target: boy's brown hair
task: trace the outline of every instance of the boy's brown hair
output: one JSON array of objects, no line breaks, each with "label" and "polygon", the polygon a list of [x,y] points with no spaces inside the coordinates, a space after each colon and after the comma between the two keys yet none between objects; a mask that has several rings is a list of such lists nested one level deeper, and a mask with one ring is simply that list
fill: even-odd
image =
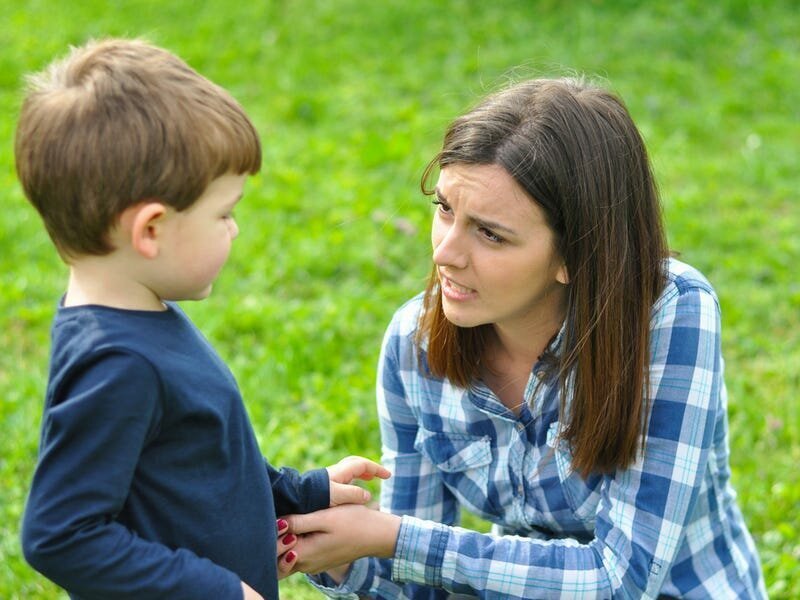
[{"label": "boy's brown hair", "polygon": [[113,250],[107,236],[122,211],[145,200],[158,200],[180,211],[192,205],[212,180],[228,172],[254,174],[260,169],[261,151],[258,133],[240,105],[225,90],[207,80],[170,52],[140,40],[111,39],[89,42],[28,79],[28,93],[23,103],[15,140],[16,170],[26,195],[39,212],[54,243],[64,259],[86,254],[103,255]]}]

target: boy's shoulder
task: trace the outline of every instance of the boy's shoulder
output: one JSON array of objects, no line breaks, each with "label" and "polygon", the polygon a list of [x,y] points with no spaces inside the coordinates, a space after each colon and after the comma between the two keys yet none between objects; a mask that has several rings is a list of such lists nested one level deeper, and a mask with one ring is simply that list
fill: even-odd
[{"label": "boy's shoulder", "polygon": [[48,391],[48,396],[57,395],[65,390],[64,386],[77,379],[88,381],[98,379],[109,380],[109,370],[114,372],[119,381],[132,379],[125,372],[132,371],[152,377],[162,392],[183,397],[192,397],[198,388],[219,390],[235,387],[235,380],[227,366],[200,331],[177,305],[169,304],[166,311],[146,311],[124,310],[102,306],[61,307],[56,314],[52,328]]},{"label": "boy's shoulder", "polygon": [[53,321],[51,336],[54,359],[61,351],[73,356],[103,352],[126,351],[147,356],[177,342],[185,344],[197,337],[198,332],[184,312],[175,304],[169,303],[164,311],[147,311],[125,310],[99,305],[68,307],[59,306]]}]

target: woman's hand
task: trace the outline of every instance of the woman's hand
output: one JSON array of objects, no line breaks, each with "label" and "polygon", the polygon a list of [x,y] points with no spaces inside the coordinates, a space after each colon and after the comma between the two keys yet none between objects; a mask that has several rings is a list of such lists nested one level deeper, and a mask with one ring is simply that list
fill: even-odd
[{"label": "woman's hand", "polygon": [[297,535],[288,532],[289,524],[285,519],[278,519],[276,524],[278,532],[277,547],[277,574],[279,580],[284,578],[293,573],[293,568],[298,554],[293,549],[297,542]]},{"label": "woman's hand", "polygon": [[332,575],[336,578],[343,578],[346,573],[349,563],[358,558],[369,556],[388,558],[393,556],[401,521],[399,516],[381,512],[358,505],[350,504],[327,509],[304,515],[293,515],[285,517],[289,525],[287,531],[298,536],[295,548],[297,557],[291,572],[299,571],[314,574],[335,569]]}]

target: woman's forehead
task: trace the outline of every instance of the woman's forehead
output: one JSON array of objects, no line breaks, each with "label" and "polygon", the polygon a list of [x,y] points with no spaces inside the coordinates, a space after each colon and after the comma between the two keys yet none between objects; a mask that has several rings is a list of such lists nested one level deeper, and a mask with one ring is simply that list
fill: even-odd
[{"label": "woman's forehead", "polygon": [[476,217],[520,225],[527,222],[538,222],[541,210],[538,205],[514,178],[502,167],[496,164],[480,165],[456,163],[442,168],[435,191],[457,211],[461,208],[475,214]]}]

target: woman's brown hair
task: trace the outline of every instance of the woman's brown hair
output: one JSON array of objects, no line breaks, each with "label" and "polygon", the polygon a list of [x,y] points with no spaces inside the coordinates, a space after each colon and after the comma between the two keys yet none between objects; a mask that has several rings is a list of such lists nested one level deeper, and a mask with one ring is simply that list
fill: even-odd
[{"label": "woman's brown hair", "polygon": [[[664,261],[668,254],[658,194],[643,140],[622,101],[610,92],[577,79],[539,79],[519,83],[488,97],[471,111],[453,121],[446,133],[442,149],[425,170],[422,180],[423,192],[432,194],[428,181],[434,169],[454,164],[500,164],[544,210],[569,275],[565,332],[558,356],[548,356],[549,377],[558,377],[561,395],[562,438],[568,442],[573,454],[573,468],[584,474],[624,468],[636,460],[648,413],[650,309],[665,285]],[[418,338],[427,340],[427,362],[432,373],[465,387],[477,378],[490,324],[469,328],[456,327],[444,317],[437,273],[434,267],[426,291]],[[569,415],[565,414],[568,394],[572,396]]]}]

